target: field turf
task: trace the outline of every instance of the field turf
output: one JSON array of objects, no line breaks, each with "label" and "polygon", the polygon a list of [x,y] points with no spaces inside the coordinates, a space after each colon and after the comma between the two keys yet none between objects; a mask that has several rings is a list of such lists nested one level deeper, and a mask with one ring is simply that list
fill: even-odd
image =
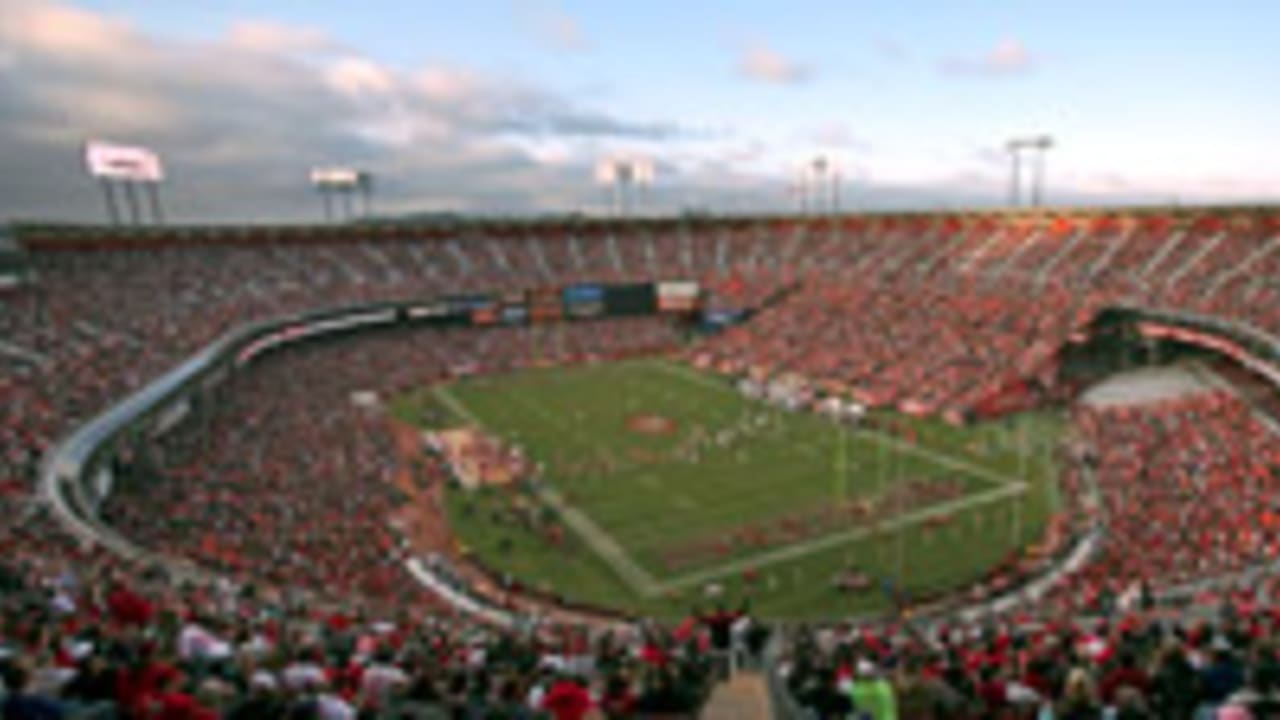
[{"label": "field turf", "polygon": [[[972,581],[1015,549],[1037,540],[1056,500],[1052,452],[1062,425],[1052,413],[1036,413],[965,428],[889,413],[875,413],[872,427],[850,429],[808,412],[787,412],[741,396],[726,380],[667,360],[647,359],[605,364],[530,370],[423,389],[396,400],[392,410],[402,419],[424,426],[478,425],[520,447],[545,467],[539,501],[569,529],[560,547],[510,521],[511,493],[502,490],[450,491],[448,504],[454,532],[486,565],[573,600],[660,616],[676,616],[703,598],[708,585],[717,584],[730,602],[749,595],[757,613],[778,618],[809,618],[886,611],[900,600],[934,595]],[[808,525],[805,532],[765,543],[723,542],[761,528],[773,528]],[[873,580],[869,589],[852,593],[834,590],[831,578],[852,569]],[[658,432],[637,431],[637,419],[648,416]],[[852,517],[859,503],[871,513]]]}]

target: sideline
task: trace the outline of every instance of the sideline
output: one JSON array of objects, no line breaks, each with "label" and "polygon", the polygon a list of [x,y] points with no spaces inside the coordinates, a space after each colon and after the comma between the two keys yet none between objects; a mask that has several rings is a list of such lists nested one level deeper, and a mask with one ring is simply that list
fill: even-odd
[{"label": "sideline", "polygon": [[[927,448],[917,444],[907,442],[877,430],[859,427],[852,430],[857,434],[873,438],[878,442],[889,445],[900,451],[928,459],[940,465],[967,472],[998,486],[1026,484],[1024,480],[1005,476],[971,462]],[[708,377],[683,366],[660,361],[653,364],[654,367],[667,373],[701,385],[737,395],[737,391],[725,384],[716,382]]]},{"label": "sideline", "polygon": [[[656,594],[657,581],[635,561],[605,530],[601,528],[587,515],[566,501],[558,491],[540,482],[533,484],[533,491],[540,501],[554,510],[613,571],[635,592],[646,597]],[[438,398],[461,416],[469,420],[479,428],[485,429],[485,423],[452,394],[446,386],[440,385],[433,389]],[[555,419],[538,408],[538,414],[557,427],[561,427]]]}]

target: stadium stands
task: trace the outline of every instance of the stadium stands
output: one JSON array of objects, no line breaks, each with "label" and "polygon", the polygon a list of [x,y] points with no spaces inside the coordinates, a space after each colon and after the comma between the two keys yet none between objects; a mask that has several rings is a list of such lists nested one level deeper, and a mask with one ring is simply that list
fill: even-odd
[{"label": "stadium stands", "polygon": [[[670,630],[644,623],[606,633],[549,625],[510,631],[462,617],[412,583],[402,564],[409,541],[386,523],[400,501],[392,430],[351,401],[353,392],[389,394],[464,372],[498,372],[536,362],[566,362],[678,346],[678,331],[658,317],[574,322],[534,343],[529,327],[385,330],[277,352],[231,378],[211,412],[148,441],[103,507],[103,517],[130,540],[214,572],[218,582],[188,582],[169,569],[134,565],[69,540],[35,496],[41,461],[61,437],[234,327],[321,307],[598,282],[700,281],[712,308],[755,310],[749,321],[683,351],[690,359],[728,373],[793,374],[865,402],[957,418],[982,413],[1014,392],[1025,405],[1063,396],[1055,380],[1059,348],[1081,334],[1102,308],[1120,306],[1193,313],[1280,335],[1280,216],[1255,210],[1056,214],[1052,215],[890,216],[818,221],[479,225],[449,231],[387,228],[157,231],[137,238],[42,230],[18,233],[33,280],[0,290],[0,644],[7,691],[39,704],[54,697],[89,717],[211,717],[269,717],[321,707],[322,718],[414,707],[425,713],[541,706],[564,718],[588,702],[627,712],[688,712],[709,691],[711,651],[725,645],[720,617]],[[1085,717],[1105,705],[1143,717],[1189,717],[1198,709],[1277,692],[1272,579],[1215,583],[1275,562],[1280,440],[1238,396],[1224,391],[1139,409],[1075,408],[1076,453],[1062,480],[1076,530],[1095,520],[1107,529],[1097,554],[1035,605],[987,622],[934,622],[925,633],[892,620],[797,632],[786,647],[785,683],[800,705],[839,712],[842,686],[867,699],[890,679],[903,717],[1027,717],[1049,704],[1062,716]],[[1227,617],[1204,621],[1189,613],[1205,606],[1230,608]]]}]

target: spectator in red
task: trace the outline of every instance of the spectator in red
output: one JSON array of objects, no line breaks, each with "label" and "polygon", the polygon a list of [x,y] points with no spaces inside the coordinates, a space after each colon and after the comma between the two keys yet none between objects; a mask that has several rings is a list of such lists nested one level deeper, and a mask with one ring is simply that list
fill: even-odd
[{"label": "spectator in red", "polygon": [[555,681],[547,691],[542,702],[542,708],[552,714],[556,720],[582,720],[593,707],[590,695],[587,690],[577,679],[572,677],[562,676]]}]

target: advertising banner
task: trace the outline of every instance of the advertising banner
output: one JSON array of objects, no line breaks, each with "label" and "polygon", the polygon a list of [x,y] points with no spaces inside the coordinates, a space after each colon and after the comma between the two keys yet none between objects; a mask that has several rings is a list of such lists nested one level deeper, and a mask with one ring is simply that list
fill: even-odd
[{"label": "advertising banner", "polygon": [[523,305],[507,305],[502,308],[501,315],[501,323],[508,325],[519,325],[524,324],[528,321],[529,315],[528,309]]},{"label": "advertising banner", "polygon": [[557,288],[539,288],[530,290],[527,295],[530,318],[535,322],[546,322],[559,320],[564,316],[561,290]]},{"label": "advertising banner", "polygon": [[493,325],[497,323],[499,318],[499,311],[497,305],[490,305],[488,306],[478,307],[472,310],[471,315],[472,324],[478,326]]},{"label": "advertising banner", "polygon": [[575,285],[564,288],[563,297],[566,314],[571,317],[580,318],[601,316],[605,313],[604,298],[604,288],[598,285]]},{"label": "advertising banner", "polygon": [[659,312],[689,312],[697,308],[700,291],[698,283],[694,282],[680,281],[682,282],[661,282],[657,284],[657,303]]}]

